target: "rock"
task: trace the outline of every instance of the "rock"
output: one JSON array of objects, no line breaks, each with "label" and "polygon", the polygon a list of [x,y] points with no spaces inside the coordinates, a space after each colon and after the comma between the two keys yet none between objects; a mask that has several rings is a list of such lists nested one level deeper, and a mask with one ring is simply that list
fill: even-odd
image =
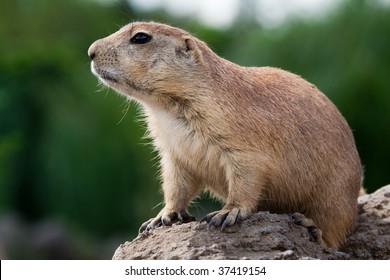
[{"label": "rock", "polygon": [[151,232],[142,233],[132,241],[121,244],[114,254],[113,259],[390,259],[390,184],[373,193],[359,198],[359,224],[357,229],[347,240],[343,248],[339,251],[331,249],[325,249],[315,243],[306,228],[296,225],[291,217],[286,214],[272,214],[268,212],[259,212],[253,215],[248,219],[226,229],[222,233],[219,228],[208,228],[206,223],[195,222],[158,228]]},{"label": "rock", "polygon": [[375,193],[366,195],[359,197],[359,224],[355,233],[348,238],[346,243],[342,250],[350,255],[352,259],[390,259],[390,184],[376,191]]}]

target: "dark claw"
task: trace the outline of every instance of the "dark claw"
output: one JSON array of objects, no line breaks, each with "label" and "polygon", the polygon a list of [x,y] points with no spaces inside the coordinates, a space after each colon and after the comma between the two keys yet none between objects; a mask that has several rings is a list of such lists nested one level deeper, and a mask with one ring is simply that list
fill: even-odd
[{"label": "dark claw", "polygon": [[168,218],[162,218],[161,221],[162,225],[167,226],[171,226],[174,222],[178,220],[178,214],[175,212],[168,214]]},{"label": "dark claw", "polygon": [[145,231],[147,226],[148,225],[142,225],[139,229],[139,234]]},{"label": "dark claw", "polygon": [[191,222],[196,220],[195,217],[186,212],[182,212],[184,213],[180,213],[179,216],[179,220],[183,222],[184,223],[186,223]]},{"label": "dark claw", "polygon": [[297,224],[301,224],[306,217],[303,215],[299,213],[293,213],[291,216],[291,217],[294,221]]},{"label": "dark claw", "polygon": [[211,219],[206,216],[202,217],[199,221],[201,223],[206,222],[207,224],[210,220]]},{"label": "dark claw", "polygon": [[298,213],[295,213],[291,215],[291,217],[294,221],[294,223],[300,226],[306,227],[310,235],[311,239],[312,239],[321,245],[325,244],[324,243],[322,237],[322,231],[314,224],[313,220],[306,217],[302,214]]},{"label": "dark claw", "polygon": [[229,215],[232,212],[229,212],[222,225],[221,230],[224,230],[226,226],[227,227],[231,226],[237,223],[241,218],[241,215],[239,210],[238,212],[234,219]]},{"label": "dark claw", "polygon": [[209,219],[207,215],[205,216],[203,216],[199,221],[199,223],[205,222],[206,221],[208,223],[210,219]]},{"label": "dark claw", "polygon": [[139,233],[141,233],[145,231],[149,231],[150,230],[149,226],[151,222],[153,219],[151,219],[147,221],[142,224],[139,230]]},{"label": "dark claw", "polygon": [[212,212],[207,214],[202,218],[200,219],[200,223],[204,222],[205,220],[207,223],[211,223],[210,222],[214,216],[215,216],[221,211],[214,211],[216,212]]},{"label": "dark claw", "polygon": [[[229,212],[222,214],[218,214],[212,217],[208,224],[210,226],[220,227],[219,226],[223,225],[224,221],[225,221],[227,216],[228,216]],[[224,227],[222,226],[222,230]]]}]

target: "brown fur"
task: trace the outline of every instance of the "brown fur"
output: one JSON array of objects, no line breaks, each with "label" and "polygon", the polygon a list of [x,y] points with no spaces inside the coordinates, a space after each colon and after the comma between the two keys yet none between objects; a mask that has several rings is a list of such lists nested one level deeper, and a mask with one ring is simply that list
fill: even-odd
[{"label": "brown fur", "polygon": [[[142,230],[151,229],[162,224],[168,225],[177,220],[190,221],[191,217],[185,210],[203,186],[226,204],[222,210],[208,215],[209,223],[216,226],[229,226],[261,209],[279,213],[299,212],[312,219],[323,232],[323,239],[327,246],[338,248],[343,242],[347,234],[355,228],[357,214],[357,197],[361,186],[362,170],[352,133],[347,123],[333,103],[313,85],[296,75],[279,69],[267,67],[242,67],[221,58],[209,49],[206,44],[182,30],[165,25],[151,22],[129,24],[113,34],[92,44],[88,52],[92,59],[92,71],[107,85],[142,104],[147,118],[148,128],[161,157],[161,163],[165,206],[157,216],[144,224]],[[130,38],[140,31],[152,36],[151,42],[143,44],[130,43]]]}]

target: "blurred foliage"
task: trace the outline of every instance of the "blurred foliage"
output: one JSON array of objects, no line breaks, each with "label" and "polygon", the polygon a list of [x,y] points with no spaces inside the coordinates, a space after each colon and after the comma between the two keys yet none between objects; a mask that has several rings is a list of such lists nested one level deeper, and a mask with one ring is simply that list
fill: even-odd
[{"label": "blurred foliage", "polygon": [[157,195],[149,196],[142,193],[157,193],[158,186],[156,171],[153,166],[151,150],[141,140],[144,133],[136,120],[137,111],[120,97],[98,87],[96,78],[91,75],[87,50],[93,41],[117,30],[119,24],[124,24],[131,20],[131,11],[124,5],[102,6],[90,1],[67,1],[20,0],[0,2],[0,33],[1,42],[0,51],[0,209],[4,211],[16,210],[29,220],[36,220],[48,215],[64,219],[77,229],[89,231],[100,236],[105,236],[121,231],[135,234],[140,223],[153,214],[148,210],[162,200]]},{"label": "blurred foliage", "polygon": [[[352,127],[365,170],[365,186],[371,191],[390,182],[389,162],[390,152],[390,51],[390,10],[367,0],[346,1],[336,12],[324,19],[316,21],[295,20],[277,28],[267,29],[241,14],[229,29],[217,30],[192,20],[173,18],[161,10],[145,13],[136,12],[124,2],[116,1],[106,4],[90,0],[2,0],[0,4],[0,212],[17,212],[30,221],[51,217],[64,221],[76,231],[100,238],[123,234],[134,236],[141,223],[156,214],[160,207],[151,209],[163,200],[158,191],[159,186],[155,154],[142,138],[144,131],[137,108],[107,89],[97,86],[97,79],[90,73],[87,49],[94,40],[108,35],[130,21],[142,19],[161,21],[186,29],[205,41],[221,56],[242,65],[255,66],[276,66],[296,73],[318,86],[337,105]],[[206,211],[210,205],[206,204],[205,209],[193,208],[195,214]]]}]

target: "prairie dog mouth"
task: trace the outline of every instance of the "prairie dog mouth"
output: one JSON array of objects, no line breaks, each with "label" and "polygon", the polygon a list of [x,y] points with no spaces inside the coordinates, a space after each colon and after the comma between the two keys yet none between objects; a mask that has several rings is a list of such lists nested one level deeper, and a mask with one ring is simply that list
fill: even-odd
[{"label": "prairie dog mouth", "polygon": [[100,78],[107,81],[112,82],[113,82],[117,83],[118,81],[111,73],[104,71],[103,72],[99,74]]},{"label": "prairie dog mouth", "polygon": [[123,77],[119,74],[113,69],[98,66],[93,60],[91,63],[91,71],[99,80],[102,83],[106,86],[114,89],[125,95],[131,95],[131,96],[135,94],[135,92],[140,93],[152,94],[154,92],[154,88],[141,85],[129,79]]},{"label": "prairie dog mouth", "polygon": [[100,67],[96,67],[95,63],[92,61],[91,65],[91,69],[92,73],[100,79],[103,83],[110,82],[118,83],[118,78],[117,80],[116,75],[108,70],[99,68]]}]

